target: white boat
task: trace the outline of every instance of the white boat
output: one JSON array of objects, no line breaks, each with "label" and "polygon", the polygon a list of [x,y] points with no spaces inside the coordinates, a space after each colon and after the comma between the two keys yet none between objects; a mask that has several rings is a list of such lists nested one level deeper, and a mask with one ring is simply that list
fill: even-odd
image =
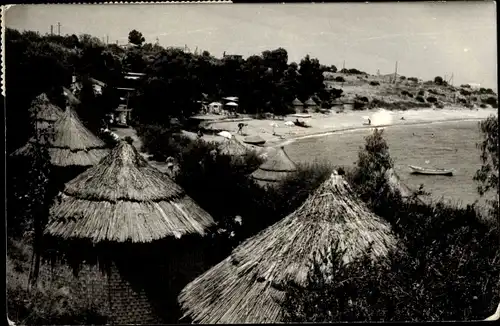
[{"label": "white boat", "polygon": [[424,168],[422,167],[409,165],[410,169],[411,169],[413,174],[435,175],[442,175],[451,176],[453,175],[453,171],[452,169],[432,168]]}]

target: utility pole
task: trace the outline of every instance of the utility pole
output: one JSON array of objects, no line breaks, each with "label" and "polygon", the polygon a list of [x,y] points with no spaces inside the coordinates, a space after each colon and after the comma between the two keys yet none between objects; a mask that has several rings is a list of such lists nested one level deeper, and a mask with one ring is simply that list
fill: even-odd
[{"label": "utility pole", "polygon": [[345,59],[343,62],[343,67],[342,72],[345,73]]},{"label": "utility pole", "polygon": [[57,25],[58,25],[58,36],[60,36],[60,32],[61,24],[59,21]]},{"label": "utility pole", "polygon": [[395,66],[394,82],[395,83],[396,83],[397,77],[398,62],[397,60]]},{"label": "utility pole", "polygon": [[109,43],[109,35],[106,35],[106,45],[110,44]]},{"label": "utility pole", "polygon": [[51,25],[50,26],[50,35],[53,35],[53,27],[55,26]]}]

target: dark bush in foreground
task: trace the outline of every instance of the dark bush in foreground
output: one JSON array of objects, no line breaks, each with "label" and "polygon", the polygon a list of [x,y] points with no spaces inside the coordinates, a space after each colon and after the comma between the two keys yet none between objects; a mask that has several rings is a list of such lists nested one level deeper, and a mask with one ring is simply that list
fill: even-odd
[{"label": "dark bush in foreground", "polygon": [[483,103],[491,105],[494,108],[498,108],[498,102],[496,97],[491,96],[484,100],[484,98],[482,101]]},{"label": "dark bush in foreground", "polygon": [[107,324],[110,320],[110,312],[107,300],[108,296],[103,287],[94,287],[90,285],[96,282],[104,285],[105,280],[98,272],[86,274],[78,279],[74,277],[70,268],[63,266],[55,267],[52,271],[46,265],[42,270],[37,284],[29,292],[27,287],[30,270],[31,247],[23,242],[9,240],[7,264],[7,305],[9,317],[13,322],[29,325],[65,325],[88,324]]},{"label": "dark bush in foreground", "polygon": [[336,82],[345,82],[345,79],[341,76],[337,76],[335,79]]},{"label": "dark bush in foreground", "polygon": [[381,84],[377,81],[371,81],[370,84],[372,86],[378,86]]}]

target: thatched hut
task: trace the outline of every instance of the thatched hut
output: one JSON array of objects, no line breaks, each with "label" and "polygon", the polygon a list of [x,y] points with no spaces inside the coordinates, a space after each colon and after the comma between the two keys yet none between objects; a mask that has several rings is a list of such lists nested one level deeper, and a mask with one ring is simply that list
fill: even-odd
[{"label": "thatched hut", "polygon": [[336,241],[345,264],[366,253],[373,259],[386,259],[390,251],[397,250],[397,241],[387,223],[369,211],[368,207],[357,198],[345,180],[334,172],[304,203],[300,208],[277,223],[244,242],[233,251],[230,256],[186,286],[181,292],[179,299],[186,316],[196,323],[276,323],[282,321],[283,315],[281,303],[285,297],[284,287],[291,281],[300,286],[306,286],[310,269],[310,264],[315,252],[324,252],[332,249],[331,244]]},{"label": "thatched hut", "polygon": [[315,108],[317,107],[317,103],[311,98],[309,98],[305,103],[304,101],[304,105],[308,108]]},{"label": "thatched hut", "polygon": [[[54,124],[51,136],[47,141],[43,141],[48,149],[52,166],[60,167],[81,167],[85,168],[97,164],[110,150],[106,148],[106,144],[85,127],[73,111],[68,108]],[[34,144],[37,140],[32,138],[26,145],[16,151],[13,155],[18,155],[29,156]]]},{"label": "thatched hut", "polygon": [[51,125],[53,125],[59,118],[63,116],[64,111],[56,105],[52,104],[45,93],[41,93],[32,101],[30,109],[30,113],[35,114],[36,126],[37,129],[44,129]]},{"label": "thatched hut", "polygon": [[234,137],[230,138],[232,139],[227,139],[220,144],[219,149],[219,153],[223,155],[238,156],[242,156],[246,155],[249,149],[245,145],[240,142]]},{"label": "thatched hut", "polygon": [[68,250],[77,268],[81,261],[92,262],[97,257],[100,266],[106,270],[110,280],[109,291],[113,293],[111,303],[114,322],[122,324],[164,322],[169,322],[177,320],[175,299],[181,288],[204,270],[204,247],[200,242],[201,237],[214,222],[211,216],[201,208],[169,177],[152,167],[131,144],[121,141],[100,163],[84,172],[66,184],[60,200],[51,209],[51,218],[45,230],[46,237],[57,248],[61,248],[61,243],[69,243],[72,249]]},{"label": "thatched hut", "polygon": [[255,171],[251,174],[251,178],[255,180],[259,185],[264,186],[272,186],[276,185],[287,177],[297,172],[297,167],[295,163],[291,160],[284,150],[283,146],[277,149],[276,153],[267,160]]}]

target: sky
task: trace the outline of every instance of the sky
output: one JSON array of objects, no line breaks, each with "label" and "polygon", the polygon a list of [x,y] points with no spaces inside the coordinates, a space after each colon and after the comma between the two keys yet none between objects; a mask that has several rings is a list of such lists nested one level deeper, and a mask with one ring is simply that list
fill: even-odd
[{"label": "sky", "polygon": [[418,77],[428,81],[438,75],[449,79],[453,73],[453,84],[478,83],[483,87],[497,89],[496,3],[492,2],[396,3],[271,4],[157,4],[61,5],[20,5],[9,8],[5,18],[6,26],[20,30],[34,30],[44,34],[50,32],[50,24],[54,25],[54,33],[58,32],[57,23],[61,23],[61,34],[88,34],[122,44],[126,43],[129,31],[135,28],[144,34],[147,42],[154,43],[157,38],[161,46],[187,46],[192,50],[207,50],[217,57],[221,57],[223,52],[247,56],[282,47],[288,51],[289,62],[298,62],[307,54],[318,59],[322,64],[342,67],[345,59],[345,68],[354,68],[374,74],[379,70],[382,75],[393,72],[398,61],[398,73],[410,77]]}]

